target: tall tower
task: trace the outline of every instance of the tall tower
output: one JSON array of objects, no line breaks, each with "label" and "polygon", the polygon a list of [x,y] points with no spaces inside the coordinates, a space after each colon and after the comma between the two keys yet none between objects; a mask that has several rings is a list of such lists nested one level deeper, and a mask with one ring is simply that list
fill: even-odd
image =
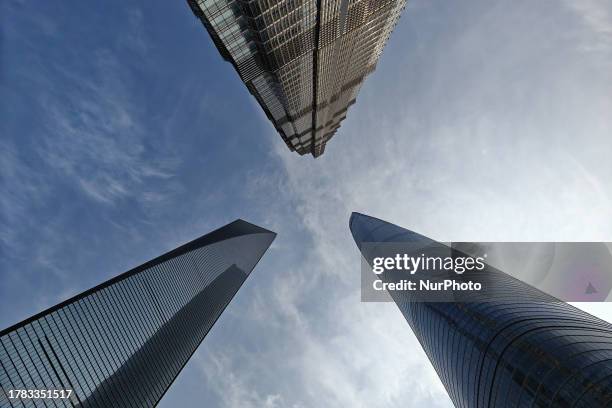
[{"label": "tall tower", "polygon": [[[151,407],[157,404],[274,239],[275,233],[238,219],[231,223],[65,301],[0,332],[0,407]],[[19,393],[15,390],[32,390],[31,395]],[[56,399],[46,393],[57,390]]]},{"label": "tall tower", "polygon": [[291,151],[296,151],[302,155],[310,152],[315,158],[323,154],[327,141],[332,138],[353,103],[366,76],[374,70],[379,57],[405,5],[405,0],[208,0],[188,0],[190,7],[206,28],[222,56],[232,64],[249,90],[255,97]]},{"label": "tall tower", "polygon": [[[483,272],[491,274],[491,282],[497,285],[497,300],[484,302],[424,302],[411,300],[409,291],[390,291],[389,293],[412,329],[439,376],[455,406],[468,408],[487,407],[604,407],[612,405],[612,325],[574,307],[549,296],[526,284],[487,266]],[[409,243],[412,248],[426,248],[439,243],[408,230],[369,216],[353,213],[350,220],[351,232],[366,261],[372,266],[372,253],[365,249],[368,242],[377,243],[391,242]],[[418,257],[422,255],[420,251],[409,256]]]}]

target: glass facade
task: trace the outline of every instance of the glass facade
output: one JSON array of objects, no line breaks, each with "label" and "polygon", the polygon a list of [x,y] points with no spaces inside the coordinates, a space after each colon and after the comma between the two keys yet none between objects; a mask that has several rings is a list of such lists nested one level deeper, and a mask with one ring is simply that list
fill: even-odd
[{"label": "glass facade", "polygon": [[350,107],[355,101],[362,83],[367,75],[374,71],[378,59],[405,5],[404,0],[187,0],[195,15],[200,18],[223,57],[232,63],[249,90],[255,97],[289,148],[301,154],[311,153],[315,158],[323,154],[327,141],[332,138]]},{"label": "glass facade", "polygon": [[[150,407],[156,405],[275,238],[274,233],[241,220],[225,226],[0,332],[0,407]],[[38,395],[43,390],[73,390],[68,398],[14,398],[15,390],[38,390]]]},{"label": "glass facade", "polygon": [[[499,300],[484,302],[413,302],[408,291],[389,291],[392,298],[411,327],[453,401],[456,407],[603,407],[612,405],[612,325],[572,306],[549,296],[513,278],[500,281],[502,285],[507,285],[505,292],[500,291]],[[405,242],[422,242],[425,247],[434,241],[408,230],[369,216],[353,213],[350,222],[350,229],[359,248],[365,247],[364,243]]]}]

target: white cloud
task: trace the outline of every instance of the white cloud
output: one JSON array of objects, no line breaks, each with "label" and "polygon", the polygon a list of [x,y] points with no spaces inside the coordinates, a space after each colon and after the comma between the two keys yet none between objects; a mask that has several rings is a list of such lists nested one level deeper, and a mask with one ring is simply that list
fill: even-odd
[{"label": "white cloud", "polygon": [[[612,172],[608,151],[612,151],[611,94],[612,79],[597,53],[590,53],[577,60],[574,52],[581,52],[582,39],[570,35],[582,21],[582,15],[572,15],[568,26],[565,16],[550,4],[525,3],[478,7],[476,3],[464,5],[470,22],[445,24],[446,32],[419,34],[431,42],[400,38],[403,25],[414,24],[410,32],[429,29],[418,23],[436,21],[429,15],[443,13],[420,4],[408,9],[392,39],[394,49],[384,54],[382,67],[370,78],[343,126],[320,159],[299,158],[278,141],[274,145],[287,173],[283,182],[258,180],[255,189],[270,205],[270,219],[282,242],[284,229],[301,229],[307,236],[307,244],[289,239],[280,247],[304,253],[300,261],[274,273],[266,288],[260,288],[241,320],[255,324],[264,338],[247,329],[249,338],[258,344],[257,354],[237,353],[242,369],[233,373],[240,381],[241,391],[273,388],[286,405],[376,407],[409,406],[450,406],[450,401],[434,371],[400,313],[393,304],[366,304],[358,302],[359,256],[348,229],[350,211],[359,211],[379,217],[440,240],[612,240],[611,180]],[[605,32],[600,18],[589,17],[595,31]],[[255,378],[246,373],[273,370],[273,374]],[[209,339],[206,355],[216,355]],[[282,256],[281,250],[268,256]]]},{"label": "white cloud", "polygon": [[[14,313],[1,316],[8,323],[39,310],[73,294],[99,272],[98,262],[107,262],[98,256],[91,257],[87,267],[79,266],[93,251],[94,245],[81,247],[76,254],[74,248],[85,239],[102,243],[97,238],[107,233],[106,226],[111,225],[132,239],[143,232],[137,225],[146,222],[158,207],[168,205],[168,198],[181,186],[174,176],[177,162],[172,151],[164,150],[166,133],[155,130],[155,121],[145,115],[141,94],[134,84],[134,66],[145,61],[147,49],[137,42],[145,40],[141,14],[122,7],[120,11],[129,14],[128,22],[119,18],[109,35],[98,33],[95,25],[83,25],[77,9],[69,7],[50,14],[41,9],[24,10],[23,5],[7,4],[2,27],[3,42],[2,55],[11,57],[0,77],[0,87],[6,96],[0,121],[0,169],[2,176],[0,187],[0,243],[3,253],[1,274],[6,292],[0,293],[5,303],[15,307]],[[22,300],[10,293],[10,288],[32,286],[32,301]],[[111,218],[110,213],[124,216],[118,224]],[[122,59],[127,51],[132,59]]]},{"label": "white cloud", "polygon": [[583,19],[586,26],[588,35],[583,44],[583,48],[588,51],[602,52],[612,52],[612,6],[609,1],[599,0],[583,0],[579,1],[565,0],[565,5]]},{"label": "white cloud", "polygon": [[[165,180],[171,178],[173,161],[169,160],[152,163],[149,156],[152,152],[147,148],[146,139],[149,135],[145,117],[128,92],[129,84],[121,65],[113,54],[107,51],[95,52],[96,58],[87,74],[69,74],[58,69],[63,82],[52,87],[52,91],[41,97],[45,132],[38,149],[38,153],[45,163],[65,176],[72,178],[85,194],[99,202],[110,204],[123,198],[138,197],[149,198],[155,202],[164,198],[159,191],[151,192],[147,184],[155,180]],[[73,87],[67,90],[59,88],[66,86],[66,82]]]}]

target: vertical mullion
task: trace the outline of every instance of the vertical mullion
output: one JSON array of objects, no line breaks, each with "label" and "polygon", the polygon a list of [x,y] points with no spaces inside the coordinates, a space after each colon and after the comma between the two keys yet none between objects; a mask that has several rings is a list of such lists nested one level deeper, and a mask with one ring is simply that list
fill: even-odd
[{"label": "vertical mullion", "polygon": [[[0,360],[0,366],[4,372],[8,380],[11,384],[13,390],[16,390],[17,388],[13,382],[9,373],[1,359]],[[7,393],[7,399],[11,405],[13,408],[14,406],[12,402]],[[19,401],[25,408],[25,404],[20,400],[22,399],[17,399],[18,403]],[[10,360],[10,356],[8,356],[8,352],[7,354],[5,349],[5,352],[8,360]],[[1,338],[0,340],[0,344],[2,344]]]},{"label": "vertical mullion", "polygon": [[[80,389],[76,389],[71,379],[67,377],[66,379],[73,388],[73,392],[79,401],[81,400],[78,394],[79,390],[83,396],[85,396],[89,387],[85,378],[77,374],[73,365],[77,363],[77,360],[74,355],[69,343],[65,339],[64,334],[57,323],[55,318],[55,314],[51,314],[46,316],[42,319],[48,327],[50,331],[49,336],[55,340],[62,355],[66,362],[66,369],[70,370],[72,377],[73,375],[74,380]],[[54,333],[51,323],[56,327],[57,334]],[[62,346],[67,349],[68,354],[62,348]],[[61,360],[58,355],[58,360],[61,364]],[[64,375],[68,376],[68,372]],[[46,333],[43,329],[43,334]]]},{"label": "vertical mullion", "polygon": [[[31,343],[40,363],[46,374],[46,376],[42,376],[39,369],[39,376],[40,374],[46,389],[54,389],[55,385],[52,377],[48,370],[47,365],[45,361],[36,346],[41,347],[38,343],[33,340],[33,337],[38,339],[37,335],[34,328],[34,324],[38,322],[36,320],[30,324],[23,327],[30,342]],[[50,387],[46,385],[45,378],[47,378],[50,383]],[[33,335],[32,337],[28,331],[29,328]]]},{"label": "vertical mullion", "polygon": [[112,374],[102,360],[103,353],[100,352],[98,345],[97,337],[94,336],[88,316],[84,312],[84,305],[85,299],[82,299],[75,303],[74,302],[71,312],[75,319],[75,322],[81,330],[81,332],[85,331],[84,341],[88,348],[92,353],[92,359],[95,364],[94,372],[100,380],[96,385],[96,390],[101,389],[101,394],[107,399],[112,402],[113,400],[109,394],[113,393],[112,388],[105,380]]},{"label": "vertical mullion", "polygon": [[[40,373],[36,364],[31,354],[21,336],[20,331],[25,331],[25,328],[20,328],[14,332],[17,338],[21,344],[24,350],[23,357],[20,352],[20,357],[28,358],[32,364],[32,371],[36,373],[40,381],[40,385],[46,388],[45,384]],[[37,383],[35,377],[30,373],[32,382],[34,386],[33,390],[41,389]],[[46,399],[42,399],[42,403],[46,408],[48,405]],[[32,344],[31,340],[29,344]],[[37,400],[34,404],[36,405]]]},{"label": "vertical mullion", "polygon": [[[89,369],[86,364],[89,360],[82,345],[77,345],[76,340],[78,335],[66,313],[67,307],[59,310],[57,314],[53,317],[59,327],[60,322],[67,336],[62,336],[63,340],[70,351],[74,359],[74,366],[73,371],[77,377],[82,377],[87,386],[88,392],[84,397],[86,400],[88,394],[92,394],[94,392],[97,382],[94,378],[91,372],[93,368],[89,362]],[[92,401],[96,406],[100,406],[97,401]]]},{"label": "vertical mullion", "polygon": [[[131,339],[131,343],[135,346],[132,351],[130,347],[128,357],[124,363],[127,364],[143,345],[145,341],[138,331],[134,329],[134,322],[128,320],[128,312],[131,316],[133,313],[133,308],[129,301],[130,297],[123,291],[125,284],[124,280],[121,284],[113,286],[111,293],[114,297],[117,308],[116,320],[123,328],[123,333],[127,334]],[[146,378],[147,368],[143,366],[143,362],[138,362],[134,366],[139,375]],[[133,395],[136,399],[138,397],[138,393],[134,392]]]},{"label": "vertical mullion", "polygon": [[[28,376],[24,380],[23,376],[22,379],[26,390],[35,389],[36,385],[33,377],[24,360],[24,356],[21,354],[26,354],[27,350],[24,349],[24,353],[21,353],[17,347],[12,337],[17,335],[16,331],[8,334],[7,337],[11,345],[15,351],[15,353],[24,369],[25,372],[23,374]],[[35,400],[29,398],[29,402],[36,407],[37,405]]]},{"label": "vertical mullion", "polygon": [[[135,293],[132,290],[133,277],[131,277],[125,281],[121,288],[130,296],[126,296],[126,299],[129,299],[129,305],[136,313],[131,314],[131,319],[132,327],[138,326],[137,333],[141,334],[142,340],[141,349],[151,338],[146,332],[144,323],[137,316],[144,317],[145,315],[139,305],[139,296]],[[141,368],[145,369],[150,373],[155,373],[156,364],[151,358],[150,356],[144,356],[144,358],[139,359],[137,362]],[[151,384],[144,383],[150,389]],[[150,396],[151,392],[147,392],[146,395]],[[153,404],[155,403],[155,399],[153,399]],[[151,390],[155,392],[155,389]]]},{"label": "vertical mullion", "polygon": [[[9,378],[12,384],[15,386],[17,379],[21,382],[22,386],[17,385],[14,389],[27,389],[27,386],[24,381],[15,363],[14,359],[11,355],[6,347],[5,342],[8,337],[8,335],[4,337],[4,342],[2,337],[0,338],[0,342],[6,354],[9,361],[10,361],[14,371],[16,375],[16,379],[15,377],[11,378],[9,374]],[[31,404],[26,404],[27,401],[25,402],[20,398],[17,399],[26,407]],[[8,373],[5,368],[6,373]]]},{"label": "vertical mullion", "polygon": [[[123,364],[119,359],[118,361],[116,354],[120,354],[124,350],[120,350],[119,348],[123,349],[123,346],[114,342],[115,338],[110,331],[110,325],[107,321],[103,306],[99,303],[97,298],[99,293],[92,294],[89,298],[91,305],[88,302],[87,306],[92,310],[92,315],[99,324],[95,326],[100,336],[100,340],[109,352],[108,354],[113,361],[110,372],[110,376],[114,375],[119,370]],[[121,391],[117,390],[121,396],[121,394],[126,395],[131,393],[130,387],[126,387],[125,384],[119,384]]]}]

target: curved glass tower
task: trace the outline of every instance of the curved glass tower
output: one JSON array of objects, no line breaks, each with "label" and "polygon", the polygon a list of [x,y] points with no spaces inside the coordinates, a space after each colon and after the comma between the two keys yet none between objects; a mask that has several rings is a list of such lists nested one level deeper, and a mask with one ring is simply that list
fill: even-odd
[{"label": "curved glass tower", "polygon": [[[495,301],[479,302],[423,302],[411,300],[409,291],[389,291],[391,296],[414,332],[456,407],[603,407],[612,405],[612,325],[574,307],[549,296],[532,287],[491,268],[489,272],[495,276],[506,275],[498,284],[507,286],[506,290],[495,290],[498,297]],[[353,212],[350,221],[350,230],[366,261],[372,266],[371,255],[363,249],[365,243],[404,242],[430,244],[436,241],[378,219]]]},{"label": "curved glass tower", "polygon": [[238,219],[225,226],[78,295],[0,332],[0,407],[152,407],[159,401],[275,238],[275,233]]}]

